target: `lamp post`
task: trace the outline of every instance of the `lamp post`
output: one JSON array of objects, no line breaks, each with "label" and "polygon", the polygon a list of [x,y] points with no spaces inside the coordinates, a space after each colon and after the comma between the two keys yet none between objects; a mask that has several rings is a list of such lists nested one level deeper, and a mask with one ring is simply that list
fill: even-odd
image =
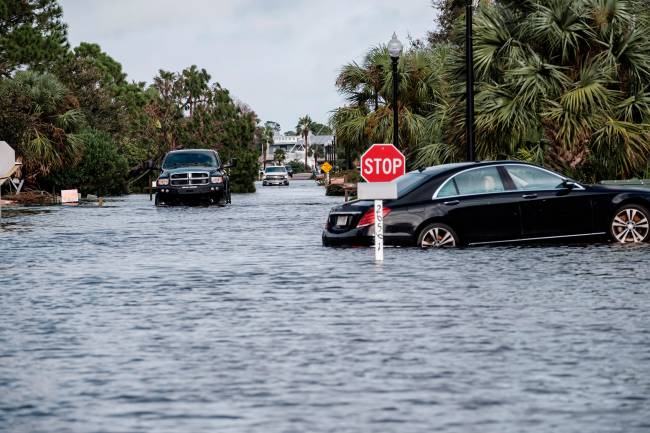
[{"label": "lamp post", "polygon": [[472,24],[473,12],[472,0],[466,0],[466,72],[467,76],[466,83],[466,131],[467,153],[467,161],[475,161],[475,131],[474,108],[474,73]]},{"label": "lamp post", "polygon": [[398,114],[398,86],[399,82],[398,69],[398,63],[403,47],[402,43],[397,38],[396,33],[393,33],[392,37],[387,46],[389,54],[391,58],[392,64],[393,96],[392,94],[393,112],[393,144],[399,148],[399,137]]}]

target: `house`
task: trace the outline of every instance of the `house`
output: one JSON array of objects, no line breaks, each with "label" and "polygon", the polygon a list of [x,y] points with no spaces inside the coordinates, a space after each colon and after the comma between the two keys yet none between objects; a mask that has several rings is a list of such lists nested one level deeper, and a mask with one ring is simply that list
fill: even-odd
[{"label": "house", "polygon": [[[294,160],[304,162],[305,158],[305,147],[304,138],[300,136],[296,136],[277,134],[273,136],[273,143],[267,147],[266,158],[266,163],[272,163],[275,159],[275,151],[281,148],[285,153],[285,162]],[[309,146],[312,150],[316,148],[320,149],[320,157],[318,162],[322,162],[325,156],[333,153],[334,135],[314,135],[310,132],[308,139]],[[308,164],[313,168],[316,164],[312,155],[308,159]]]}]

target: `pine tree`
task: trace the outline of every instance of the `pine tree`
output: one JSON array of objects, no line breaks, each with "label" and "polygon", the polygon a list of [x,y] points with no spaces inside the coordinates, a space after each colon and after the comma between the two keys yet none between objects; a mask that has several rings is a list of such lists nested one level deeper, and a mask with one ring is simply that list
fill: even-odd
[{"label": "pine tree", "polygon": [[67,25],[62,22],[63,10],[56,0],[0,0],[0,76],[8,76],[15,70],[22,66],[28,66],[40,70],[47,69],[55,61],[65,55],[69,48],[67,37]]}]

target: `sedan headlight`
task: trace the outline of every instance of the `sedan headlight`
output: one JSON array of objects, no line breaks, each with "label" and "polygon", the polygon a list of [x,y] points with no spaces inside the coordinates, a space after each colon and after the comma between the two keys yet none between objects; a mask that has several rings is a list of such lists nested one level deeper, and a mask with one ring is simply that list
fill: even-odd
[{"label": "sedan headlight", "polygon": [[221,176],[212,176],[211,179],[211,183],[223,183],[223,177]]},{"label": "sedan headlight", "polygon": [[160,180],[159,178],[157,182],[158,186],[165,186],[169,185],[169,179],[165,178],[161,178]]}]

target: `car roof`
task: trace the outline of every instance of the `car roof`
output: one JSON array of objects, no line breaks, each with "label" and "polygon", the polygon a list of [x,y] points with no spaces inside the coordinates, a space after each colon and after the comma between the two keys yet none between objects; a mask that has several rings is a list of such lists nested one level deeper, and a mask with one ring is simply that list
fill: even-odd
[{"label": "car roof", "polygon": [[211,149],[177,149],[179,150],[174,150],[167,153],[176,153],[195,152],[202,152],[206,153],[211,152],[215,152],[215,150]]},{"label": "car roof", "polygon": [[449,173],[461,171],[468,168],[477,167],[497,165],[516,164],[521,164],[534,166],[536,165],[526,162],[511,160],[496,160],[490,161],[484,160],[486,161],[466,162],[444,164],[428,167],[422,170],[416,170],[415,172],[419,171],[424,174],[429,174],[431,177]]}]

